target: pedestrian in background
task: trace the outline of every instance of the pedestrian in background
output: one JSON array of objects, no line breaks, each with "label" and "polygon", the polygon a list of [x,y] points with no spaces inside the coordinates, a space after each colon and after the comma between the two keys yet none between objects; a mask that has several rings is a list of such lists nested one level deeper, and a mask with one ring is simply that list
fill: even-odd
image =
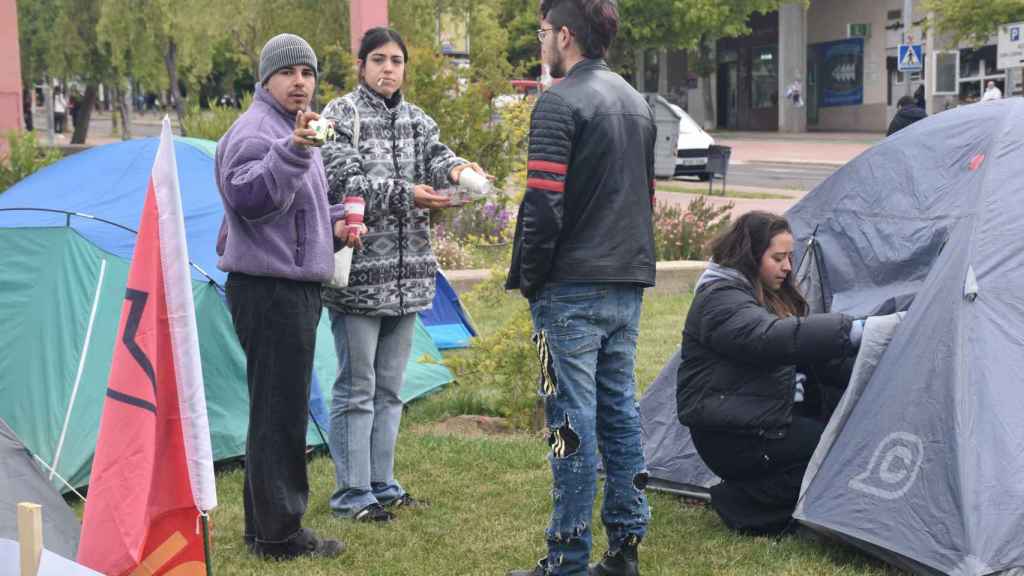
[{"label": "pedestrian in background", "polygon": [[923,108],[918,107],[914,99],[909,96],[902,96],[898,102],[898,110],[891,121],[887,131],[887,136],[891,135],[928,116]]},{"label": "pedestrian in background", "polygon": [[60,87],[55,87],[53,95],[53,105],[54,131],[58,134],[63,134],[65,130],[67,111],[67,101]]},{"label": "pedestrian in background", "polygon": [[995,83],[994,81],[990,80],[986,84],[986,89],[980,101],[983,102],[997,100],[1001,99],[1003,95],[1002,92]]}]

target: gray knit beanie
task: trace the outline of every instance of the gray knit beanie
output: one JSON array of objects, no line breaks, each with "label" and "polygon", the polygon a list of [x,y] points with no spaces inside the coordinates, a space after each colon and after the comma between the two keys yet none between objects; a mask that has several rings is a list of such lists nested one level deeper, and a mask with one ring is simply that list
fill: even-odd
[{"label": "gray knit beanie", "polygon": [[259,67],[260,83],[265,84],[269,77],[280,69],[297,65],[307,65],[313,70],[314,74],[318,74],[317,59],[312,47],[302,38],[294,34],[282,33],[270,39],[261,50]]}]

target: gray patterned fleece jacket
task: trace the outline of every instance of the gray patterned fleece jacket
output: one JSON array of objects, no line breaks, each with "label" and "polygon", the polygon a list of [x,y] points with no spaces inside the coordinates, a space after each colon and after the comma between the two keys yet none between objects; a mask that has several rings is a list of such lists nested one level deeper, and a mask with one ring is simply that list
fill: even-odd
[{"label": "gray patterned fleece jacket", "polygon": [[[436,123],[418,107],[407,102],[399,94],[390,101],[361,84],[355,91],[330,102],[320,115],[335,122],[336,137],[321,148],[329,186],[328,198],[332,204],[342,203],[347,197],[360,197],[365,203],[365,222],[368,232],[362,236],[363,248],[354,252],[348,288],[341,289],[324,287],[323,305],[343,313],[376,316],[401,316],[429,308],[434,297],[436,261],[431,248],[429,230],[429,211],[416,208],[413,203],[414,184],[426,184],[438,189],[452,185],[449,176],[452,168],[465,162],[439,141],[439,130]],[[359,128],[358,151],[353,145],[354,108],[358,108]]]}]

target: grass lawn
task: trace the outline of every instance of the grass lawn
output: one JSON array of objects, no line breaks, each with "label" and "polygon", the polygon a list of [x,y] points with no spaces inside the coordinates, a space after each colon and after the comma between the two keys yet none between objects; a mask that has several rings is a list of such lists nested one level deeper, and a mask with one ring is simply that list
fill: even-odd
[{"label": "grass lawn", "polygon": [[[214,511],[214,573],[219,575],[267,574],[305,576],[334,575],[400,576],[451,575],[502,575],[510,568],[531,566],[543,552],[543,532],[550,509],[550,474],[546,459],[547,445],[539,434],[470,437],[450,435],[430,421],[430,403],[446,401],[443,393],[410,405],[399,442],[396,467],[398,477],[413,495],[431,500],[431,508],[405,511],[389,526],[360,525],[331,517],[327,501],[334,485],[331,461],[324,457],[313,458],[310,468],[311,497],[305,524],[328,536],[344,539],[349,549],[338,560],[303,560],[285,563],[264,562],[249,556],[242,543],[242,472],[239,468],[218,474],[219,507]],[[710,509],[664,494],[650,493],[653,521],[640,550],[643,575],[886,575],[899,573],[853,550],[834,544],[819,544],[791,537],[776,539],[738,537],[728,532]],[[638,380],[644,384],[651,382],[677,346],[689,296],[650,296],[645,297],[638,354]],[[499,304],[470,310],[482,334],[497,329],[526,304],[515,294],[502,297]],[[594,519],[595,559],[606,547],[598,514]]]}]

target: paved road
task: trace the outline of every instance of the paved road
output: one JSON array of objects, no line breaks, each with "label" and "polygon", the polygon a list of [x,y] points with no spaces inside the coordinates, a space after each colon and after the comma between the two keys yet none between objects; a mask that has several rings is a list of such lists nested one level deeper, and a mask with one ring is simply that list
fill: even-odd
[{"label": "paved road", "polygon": [[[809,191],[822,182],[838,169],[836,165],[757,162],[731,163],[728,172],[727,184],[758,188]],[[721,182],[716,181],[716,188],[721,187]]]}]

